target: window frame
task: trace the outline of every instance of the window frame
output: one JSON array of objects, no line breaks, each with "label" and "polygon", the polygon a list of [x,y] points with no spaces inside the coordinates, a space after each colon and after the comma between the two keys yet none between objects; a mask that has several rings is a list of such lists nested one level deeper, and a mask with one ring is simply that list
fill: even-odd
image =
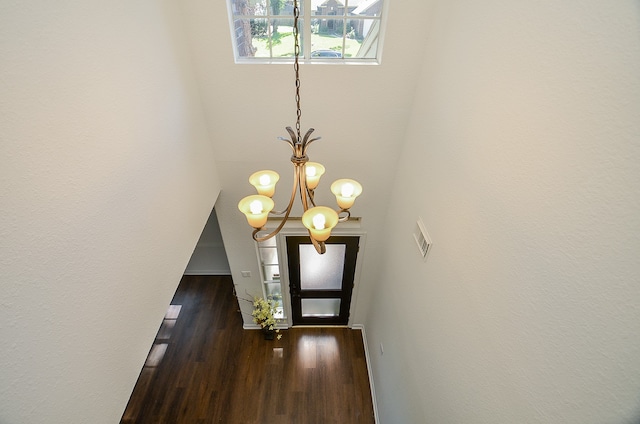
[{"label": "window frame", "polygon": [[[345,14],[341,15],[312,15],[311,0],[297,0],[302,4],[300,17],[301,25],[300,32],[301,40],[299,62],[304,64],[359,65],[381,65],[387,12],[390,0],[382,0],[380,16],[362,16]],[[376,57],[366,58],[343,57],[339,58],[311,57],[311,42],[306,41],[312,39],[311,22],[318,19],[328,19],[348,21],[353,20],[370,20],[377,21],[379,25],[376,50]],[[294,62],[293,55],[285,57],[253,57],[239,56],[237,43],[235,21],[237,19],[263,19],[268,22],[274,18],[289,19],[294,15],[273,15],[270,7],[266,7],[266,15],[234,15],[233,10],[233,0],[226,0],[233,56],[236,64],[290,64]],[[344,52],[346,37],[343,28],[342,47],[342,52]],[[348,7],[348,0],[339,0]]]}]

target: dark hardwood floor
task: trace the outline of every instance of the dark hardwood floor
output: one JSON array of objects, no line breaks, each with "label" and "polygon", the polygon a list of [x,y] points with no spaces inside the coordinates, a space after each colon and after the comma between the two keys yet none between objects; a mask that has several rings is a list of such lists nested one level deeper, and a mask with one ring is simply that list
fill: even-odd
[{"label": "dark hardwood floor", "polygon": [[121,420],[121,424],[140,423],[159,423],[292,424],[328,424],[375,423],[361,331],[344,328],[294,328],[282,331],[282,340],[265,341],[260,331],[243,329],[230,277],[184,276],[180,284]]}]

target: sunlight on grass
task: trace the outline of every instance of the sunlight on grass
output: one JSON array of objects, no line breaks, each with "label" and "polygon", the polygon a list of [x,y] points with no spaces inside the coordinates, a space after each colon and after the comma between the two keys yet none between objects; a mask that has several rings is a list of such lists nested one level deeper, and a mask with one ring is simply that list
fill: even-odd
[{"label": "sunlight on grass", "polygon": [[[272,48],[273,52],[272,56],[275,58],[282,57],[292,57],[294,48],[294,40],[292,32],[292,27],[282,26],[278,26],[278,34],[274,38]],[[326,35],[312,34],[312,51],[317,50],[332,50],[341,51],[342,37],[334,37]],[[257,49],[255,57],[270,57],[268,43],[266,37],[254,37],[252,44]],[[344,58],[355,57],[359,49],[361,44],[358,40],[352,39],[346,39]]]}]

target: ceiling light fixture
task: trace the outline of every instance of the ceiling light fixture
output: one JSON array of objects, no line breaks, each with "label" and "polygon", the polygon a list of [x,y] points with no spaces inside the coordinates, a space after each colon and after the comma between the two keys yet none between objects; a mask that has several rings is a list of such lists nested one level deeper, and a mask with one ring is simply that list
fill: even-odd
[{"label": "ceiling light fixture", "polygon": [[[339,207],[338,211],[322,206],[316,206],[314,199],[314,192],[325,169],[320,163],[310,162],[306,152],[310,144],[321,137],[309,138],[315,129],[311,128],[301,138],[300,125],[301,112],[300,98],[299,55],[300,51],[298,23],[299,15],[298,1],[294,0],[294,21],[293,26],[294,50],[295,93],[297,119],[295,131],[290,127],[285,127],[291,138],[278,137],[290,145],[293,153],[291,160],[294,167],[294,181],[290,200],[286,209],[282,211],[272,211],[275,205],[272,199],[279,176],[276,172],[268,170],[259,171],[251,175],[249,181],[257,190],[258,194],[245,197],[239,202],[238,207],[245,215],[250,226],[254,228],[252,236],[256,242],[264,241],[278,234],[285,224],[292,210],[297,190],[299,193],[303,208],[302,223],[307,228],[312,242],[318,253],[322,254],[326,252],[325,242],[329,237],[332,229],[340,222],[347,221],[350,217],[350,209],[362,191],[362,187],[357,181],[349,179],[340,179],[331,184],[331,190],[335,196]],[[274,231],[263,236],[259,236],[267,221],[269,214],[278,216],[283,215],[282,220]]]}]

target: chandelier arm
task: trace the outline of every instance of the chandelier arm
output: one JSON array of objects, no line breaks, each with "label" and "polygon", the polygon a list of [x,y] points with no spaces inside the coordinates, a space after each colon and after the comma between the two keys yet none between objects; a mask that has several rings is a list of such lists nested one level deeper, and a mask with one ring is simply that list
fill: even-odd
[{"label": "chandelier arm", "polygon": [[[309,190],[306,184],[306,175],[300,169],[297,175],[299,179],[300,193],[303,209],[303,213],[309,209],[309,198],[312,199],[312,196],[309,196]],[[311,200],[311,202],[315,207],[315,203]],[[296,168],[302,168],[297,166]]]},{"label": "chandelier arm", "polygon": [[338,211],[337,211],[339,215],[343,213],[346,213],[346,215],[339,218],[338,222],[340,223],[348,221],[350,217],[350,211],[347,209],[342,209]]},{"label": "chandelier arm", "polygon": [[[306,185],[305,174],[300,170],[298,173],[300,188],[300,194],[304,211],[305,213],[309,208],[309,200],[315,208],[315,203],[313,199],[313,190],[309,190]],[[326,247],[324,242],[319,242],[313,238],[310,230],[307,230],[311,241],[316,250],[320,254],[324,254],[326,251]],[[301,168],[300,166],[295,168]]]},{"label": "chandelier arm", "polygon": [[292,206],[294,202],[298,182],[298,178],[299,170],[297,166],[294,169],[294,183],[289,203],[286,209],[279,211],[271,211],[270,214],[275,215],[281,215],[285,214],[283,221],[286,221],[292,209]]},{"label": "chandelier arm", "polygon": [[319,254],[324,254],[326,251],[326,246],[324,242],[319,242],[314,239],[311,235],[311,233],[312,232],[308,231],[309,233],[310,239],[316,250]]},{"label": "chandelier arm", "polygon": [[295,198],[296,190],[298,186],[298,180],[300,172],[300,167],[295,165],[294,170],[294,182],[292,190],[292,194],[288,205],[286,209],[282,211],[271,211],[270,214],[279,215],[285,214],[277,228],[273,232],[261,237],[256,236],[262,229],[255,229],[252,234],[253,239],[257,242],[261,242],[269,239],[278,234],[285,224],[291,212],[292,208]]},{"label": "chandelier arm", "polygon": [[308,197],[311,204],[315,207],[318,206],[315,204],[314,197],[314,189],[310,189],[305,185]]}]

